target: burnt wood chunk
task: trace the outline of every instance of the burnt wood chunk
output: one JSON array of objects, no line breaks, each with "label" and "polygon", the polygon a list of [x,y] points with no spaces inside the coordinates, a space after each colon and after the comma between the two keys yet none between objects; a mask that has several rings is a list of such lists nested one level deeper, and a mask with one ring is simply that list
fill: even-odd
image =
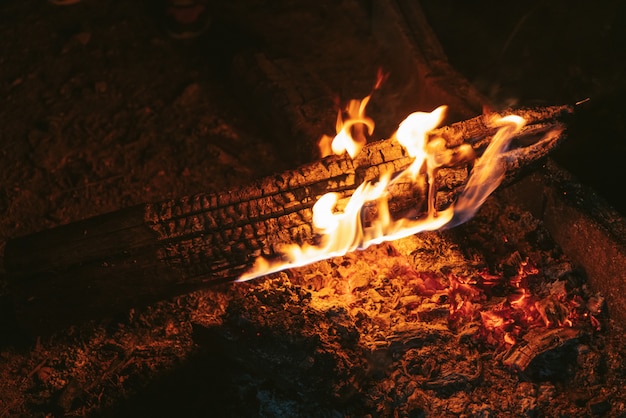
[{"label": "burnt wood chunk", "polygon": [[[347,156],[332,156],[283,173],[264,178],[244,187],[216,194],[202,194],[137,206],[11,240],[6,244],[5,265],[14,286],[18,310],[30,312],[31,322],[45,326],[49,319],[45,312],[55,311],[55,316],[69,318],[79,315],[86,318],[100,317],[102,312],[119,312],[134,306],[168,298],[206,286],[235,279],[250,267],[256,256],[274,256],[282,244],[312,242],[315,238],[312,223],[312,207],[319,197],[328,192],[335,192],[347,199],[363,181],[375,182],[383,172],[399,172],[413,161],[396,141],[388,140],[368,144],[354,160]],[[503,159],[509,171],[516,172],[524,165],[545,156],[558,141],[564,128],[557,119],[570,110],[567,106],[514,111],[527,119],[528,126],[519,137],[543,138],[532,145],[511,150]],[[436,130],[433,134],[442,137],[453,146],[467,141],[479,155],[496,130],[488,126],[488,116],[481,116]],[[467,167],[440,170],[437,178],[438,200],[449,203],[462,191],[467,175]],[[421,208],[424,199],[413,189],[399,187],[390,205],[393,216],[411,208]],[[546,140],[545,133],[557,132]]]},{"label": "burnt wood chunk", "polygon": [[520,371],[525,371],[532,361],[540,355],[552,350],[562,347],[580,337],[583,333],[580,329],[572,328],[556,328],[550,329],[538,328],[534,328],[525,335],[522,342],[511,347],[504,355],[502,362],[504,365]]}]

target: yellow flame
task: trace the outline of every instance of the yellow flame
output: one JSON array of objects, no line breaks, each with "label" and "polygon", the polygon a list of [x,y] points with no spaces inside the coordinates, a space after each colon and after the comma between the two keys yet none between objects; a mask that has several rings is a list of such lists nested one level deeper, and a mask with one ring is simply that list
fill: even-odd
[{"label": "yellow flame", "polygon": [[427,138],[428,133],[437,127],[442,121],[447,109],[447,106],[440,106],[430,113],[422,112],[415,112],[408,116],[399,126],[394,138],[406,149],[409,156],[413,157],[414,161],[409,167],[406,173],[410,175],[413,179],[418,175],[422,167],[428,161]]},{"label": "yellow flame", "polygon": [[455,219],[449,227],[456,226],[469,220],[481,206],[489,195],[499,186],[505,175],[506,168],[500,161],[499,157],[507,150],[511,140],[525,125],[525,121],[522,117],[515,115],[509,115],[504,117],[497,117],[491,121],[494,126],[500,127],[481,157],[475,163],[470,177],[465,187],[464,191],[458,199],[455,206]]},{"label": "yellow flame", "polygon": [[[321,237],[319,245],[304,245],[288,244],[279,250],[283,255],[278,259],[268,260],[261,257],[257,258],[251,270],[240,277],[239,282],[289,268],[298,267],[335,256],[339,256],[358,249],[364,249],[371,245],[398,239],[421,232],[455,226],[471,218],[492,191],[496,189],[504,177],[505,170],[498,157],[506,150],[511,139],[524,125],[524,119],[517,116],[509,116],[492,121],[499,129],[482,156],[476,160],[472,147],[466,144],[453,148],[447,148],[442,138],[428,139],[429,135],[443,120],[447,107],[441,106],[431,112],[417,112],[410,115],[401,123],[393,138],[401,144],[414,159],[411,165],[392,179],[393,173],[384,173],[377,183],[365,182],[358,187],[340,212],[337,208],[340,195],[329,193],[321,197],[313,207],[313,227]],[[410,181],[417,185],[423,173],[426,177],[429,188],[427,213],[422,217],[393,219],[388,208],[388,189],[401,179]],[[436,191],[435,180],[438,169],[472,161],[476,161],[466,186],[455,204],[437,211],[435,199]],[[364,137],[355,141],[356,145],[351,145],[344,141],[351,138],[358,124],[367,126],[371,133],[374,125],[363,115],[369,96],[361,102],[354,101],[348,109],[355,118],[339,128],[340,117],[338,121],[339,141],[336,149],[352,154],[359,151]],[[374,202],[377,208],[376,217],[365,226],[362,220],[363,207]]]}]

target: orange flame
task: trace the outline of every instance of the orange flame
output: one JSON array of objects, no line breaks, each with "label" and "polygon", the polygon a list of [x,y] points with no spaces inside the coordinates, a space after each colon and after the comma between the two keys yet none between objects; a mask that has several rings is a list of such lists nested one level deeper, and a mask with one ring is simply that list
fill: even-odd
[{"label": "orange flame", "polygon": [[[348,120],[344,122],[342,116],[342,112],[339,110],[336,125],[337,135],[330,141],[330,137],[324,136],[319,144],[321,155],[324,157],[333,154],[340,155],[346,152],[353,158],[357,155],[366,143],[367,139],[364,130],[366,126],[368,135],[372,135],[375,125],[374,121],[370,118],[365,116],[365,109],[372,95],[368,95],[363,100],[351,100],[348,105],[346,111],[348,116]],[[330,151],[328,148],[330,143]]]},{"label": "orange flame", "polygon": [[[336,210],[340,195],[332,193],[322,196],[313,207],[313,227],[321,236],[320,245],[303,245],[289,244],[281,249],[282,258],[269,260],[261,257],[257,258],[251,270],[240,277],[239,282],[286,269],[298,267],[380,243],[395,240],[424,231],[435,230],[460,224],[470,219],[486,199],[498,186],[504,177],[505,169],[499,162],[499,156],[506,150],[511,139],[524,125],[524,119],[517,116],[509,116],[492,121],[500,128],[483,154],[475,163],[465,188],[455,204],[438,211],[435,204],[436,186],[433,180],[438,169],[476,160],[473,150],[467,143],[452,149],[447,148],[443,138],[428,139],[429,133],[440,125],[445,115],[446,107],[441,106],[429,113],[417,112],[409,115],[400,125],[392,140],[397,140],[414,159],[411,165],[392,179],[393,172],[384,173],[376,184],[367,182],[360,185],[350,198],[342,211]],[[425,172],[429,187],[427,214],[421,218],[401,218],[395,221],[389,212],[387,192],[392,185],[401,179],[410,181],[417,185],[419,176]],[[363,114],[370,95],[362,101],[352,101],[347,111],[353,118],[344,123],[338,118],[338,133],[333,142],[333,151],[342,153],[347,151],[353,158],[364,145],[363,125],[367,127],[370,134],[375,124]],[[378,209],[376,217],[368,226],[362,225],[361,210],[367,203],[376,203]],[[361,126],[361,130],[356,130],[357,138],[352,137],[356,126]]]},{"label": "orange flame", "polygon": [[[365,110],[373,92],[361,100],[351,100],[345,110],[348,117],[344,123],[341,110],[338,113],[336,124],[336,136],[332,138],[326,135],[321,138],[318,144],[322,158],[333,154],[340,155],[346,152],[353,158],[357,155],[366,143],[367,139],[364,128],[367,128],[367,134],[371,136],[375,128],[375,124],[373,120],[365,115]],[[386,74],[379,70],[373,91],[379,89],[386,77]]]}]

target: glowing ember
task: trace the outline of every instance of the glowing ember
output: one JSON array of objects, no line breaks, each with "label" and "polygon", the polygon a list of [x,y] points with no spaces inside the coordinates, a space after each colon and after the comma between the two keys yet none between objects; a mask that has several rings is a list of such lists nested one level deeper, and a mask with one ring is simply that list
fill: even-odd
[{"label": "glowing ember", "polygon": [[[500,184],[506,171],[499,158],[506,150],[512,138],[525,124],[524,119],[514,115],[493,120],[492,125],[500,128],[481,157],[477,159],[471,146],[466,143],[454,148],[447,148],[443,138],[429,139],[429,134],[441,124],[447,107],[441,106],[431,112],[415,112],[404,120],[390,140],[398,141],[413,159],[413,163],[400,173],[384,172],[377,183],[365,182],[359,186],[342,209],[338,211],[339,195],[332,193],[322,196],[313,207],[313,226],[321,238],[318,245],[302,245],[290,244],[280,249],[282,256],[277,259],[258,258],[251,271],[241,276],[240,282],[289,268],[298,267],[383,242],[395,240],[424,231],[453,227],[470,219],[487,198]],[[372,120],[364,116],[365,107],[371,96],[367,96],[362,102],[353,101],[348,108],[349,119],[344,123],[339,115],[337,127],[338,133],[332,143],[332,150],[340,155],[347,151],[353,158],[365,143],[364,125],[370,134],[375,126]],[[393,219],[388,207],[389,189],[399,181],[408,182],[420,189],[424,183],[428,183],[428,211],[422,217]],[[439,169],[464,164],[475,162],[466,186],[455,203],[438,211],[435,203],[436,187],[434,180]],[[362,209],[368,204],[376,204],[377,210],[375,218],[365,225],[362,219]],[[329,143],[327,138],[321,142]]]},{"label": "glowing ember", "polygon": [[[449,307],[448,326],[452,329],[459,329],[478,318],[480,322],[479,336],[481,340],[495,347],[508,348],[514,345],[531,329],[580,328],[589,325],[598,330],[600,326],[599,320],[595,317],[601,311],[589,307],[590,302],[584,303],[580,300],[580,296],[566,290],[565,281],[559,280],[547,283],[546,279],[535,265],[527,260],[520,261],[518,272],[510,277],[478,271],[478,278],[449,275],[447,291]],[[499,293],[507,296],[491,300],[486,294],[496,286],[500,286]],[[542,282],[541,291],[531,292],[528,286],[530,281]]]}]

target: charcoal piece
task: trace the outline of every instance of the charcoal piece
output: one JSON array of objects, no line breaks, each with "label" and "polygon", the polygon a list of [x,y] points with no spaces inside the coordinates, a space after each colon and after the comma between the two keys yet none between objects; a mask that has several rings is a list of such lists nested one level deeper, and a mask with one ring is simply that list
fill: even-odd
[{"label": "charcoal piece", "polygon": [[523,341],[511,347],[501,360],[504,365],[520,371],[525,371],[531,362],[540,355],[549,351],[556,349],[574,341],[583,335],[583,330],[572,328],[558,328],[548,329],[539,327],[531,330],[524,336]]}]

